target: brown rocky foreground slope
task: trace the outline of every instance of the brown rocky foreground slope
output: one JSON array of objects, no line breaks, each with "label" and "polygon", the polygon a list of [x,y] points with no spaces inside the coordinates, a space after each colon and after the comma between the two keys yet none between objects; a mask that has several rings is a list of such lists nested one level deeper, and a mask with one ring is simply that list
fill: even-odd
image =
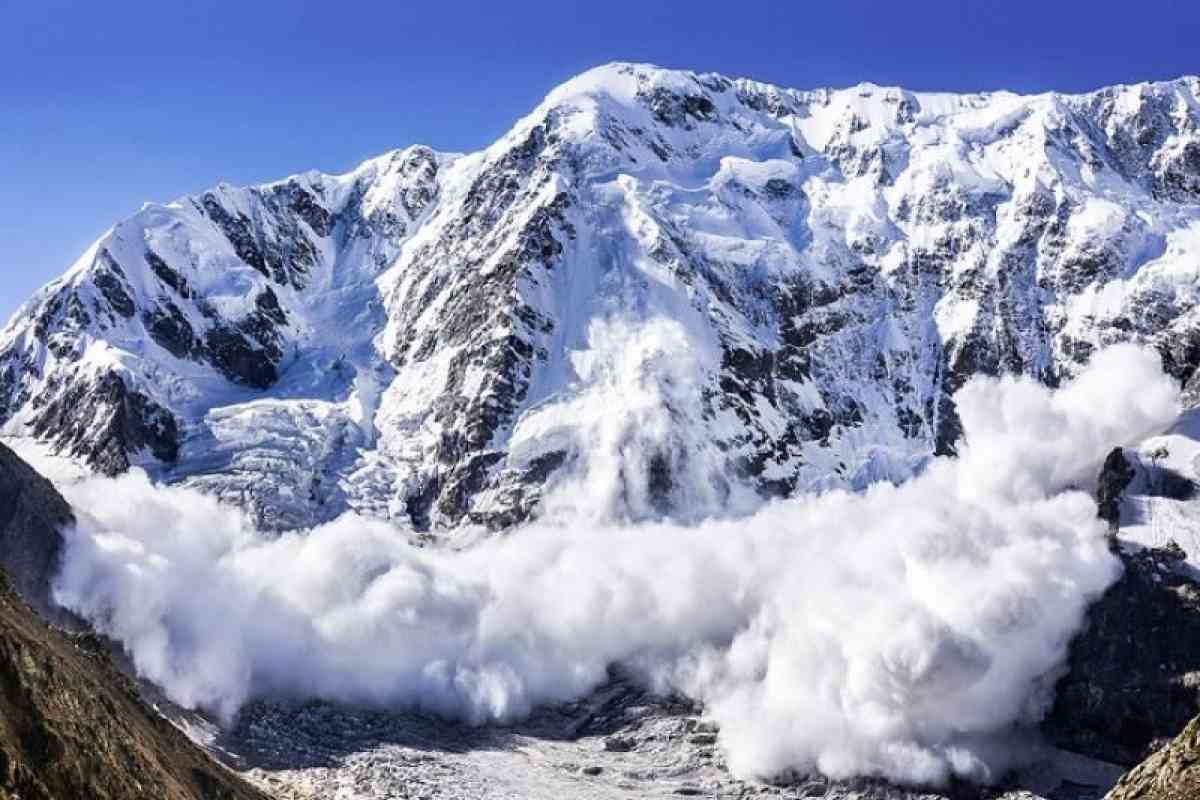
[{"label": "brown rocky foreground slope", "polygon": [[6,573],[10,586],[41,615],[56,622],[68,621],[65,613],[50,601],[50,579],[55,569],[62,546],[60,530],[75,521],[70,506],[47,479],[42,476],[7,447],[0,443],[0,568]]},{"label": "brown rocky foreground slope", "polygon": [[1200,716],[1191,722],[1178,737],[1124,776],[1107,796],[1105,800],[1197,800],[1200,796]]},{"label": "brown rocky foreground slope", "polygon": [[[0,444],[0,561],[6,569],[0,571],[0,800],[63,800],[67,798],[186,800],[264,800],[265,796],[219,765],[140,698],[135,684],[116,668],[104,643],[92,634],[71,634],[48,625],[15,591],[38,603],[60,546],[57,525],[70,518],[68,506],[51,486]],[[14,585],[5,571],[23,566]]]}]

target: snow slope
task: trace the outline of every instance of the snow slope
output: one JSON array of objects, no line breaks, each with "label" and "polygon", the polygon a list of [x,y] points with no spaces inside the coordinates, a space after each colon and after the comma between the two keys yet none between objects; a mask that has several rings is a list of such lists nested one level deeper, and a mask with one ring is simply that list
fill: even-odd
[{"label": "snow slope", "polygon": [[308,174],[259,187],[225,188],[144,209],[103,236],[63,277],[38,293],[0,335],[0,420],[4,434],[34,438],[105,473],[136,466],[248,507],[272,528],[303,527],[350,509],[422,530],[469,526],[504,527],[535,514],[544,486],[603,468],[618,489],[589,499],[597,516],[632,519],[729,513],[763,496],[905,478],[935,452],[952,451],[960,430],[950,394],[973,373],[1022,372],[1052,384],[1075,373],[1099,346],[1125,340],[1151,342],[1181,383],[1200,365],[1200,79],[1114,87],[1084,95],[926,94],[873,86],[807,91],[632,64],[613,64],[587,72],[559,87],[492,147],[461,157],[414,147],[375,158],[342,177]]},{"label": "snow slope", "polygon": [[1187,556],[1187,563],[1195,570],[1200,570],[1200,426],[1200,410],[1192,409],[1184,414],[1170,430],[1125,450],[1125,456],[1134,468],[1134,475],[1121,501],[1121,538],[1136,547],[1165,547],[1174,541]]}]

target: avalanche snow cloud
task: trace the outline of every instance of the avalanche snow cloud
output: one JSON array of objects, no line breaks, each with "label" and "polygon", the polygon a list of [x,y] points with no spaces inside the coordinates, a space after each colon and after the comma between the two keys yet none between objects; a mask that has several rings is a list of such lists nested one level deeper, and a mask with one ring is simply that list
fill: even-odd
[{"label": "avalanche snow cloud", "polygon": [[[817,768],[833,777],[866,774],[928,785],[956,777],[985,781],[1007,765],[1002,744],[1015,725],[1037,721],[1087,603],[1118,575],[1086,487],[1107,449],[1162,429],[1177,412],[1177,392],[1153,353],[1124,345],[1099,353],[1079,377],[1056,392],[1022,378],[974,378],[956,396],[966,436],[958,459],[934,459],[909,483],[775,501],[749,514],[691,524],[626,522],[630,492],[621,486],[687,424],[687,337],[667,322],[633,331],[605,330],[582,370],[592,381],[541,421],[552,427],[555,413],[592,421],[588,457],[556,492],[542,521],[458,552],[413,548],[387,524],[349,516],[302,534],[265,538],[239,512],[192,491],[156,486],[141,474],[68,486],[71,501],[87,513],[71,538],[56,589],[58,600],[122,642],[140,671],[181,703],[232,715],[252,695],[311,697],[423,710],[479,722],[513,719],[538,704],[578,698],[605,681],[608,667],[620,663],[659,687],[678,689],[701,701],[716,722],[732,770],[746,777]],[[713,481],[702,447],[696,447],[685,480]],[[596,412],[615,391],[622,394],[622,419]]]}]

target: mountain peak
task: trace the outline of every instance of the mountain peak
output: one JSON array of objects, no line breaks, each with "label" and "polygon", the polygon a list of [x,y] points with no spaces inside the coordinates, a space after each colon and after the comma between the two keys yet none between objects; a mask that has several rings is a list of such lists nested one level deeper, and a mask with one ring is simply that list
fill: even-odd
[{"label": "mountain peak", "polygon": [[583,96],[593,97],[604,96],[620,101],[629,101],[637,96],[639,89],[646,86],[664,86],[680,89],[691,88],[696,82],[697,76],[693,72],[666,68],[644,63],[626,62],[611,62],[587,70],[561,84],[549,93],[545,101],[551,104],[572,98]]}]

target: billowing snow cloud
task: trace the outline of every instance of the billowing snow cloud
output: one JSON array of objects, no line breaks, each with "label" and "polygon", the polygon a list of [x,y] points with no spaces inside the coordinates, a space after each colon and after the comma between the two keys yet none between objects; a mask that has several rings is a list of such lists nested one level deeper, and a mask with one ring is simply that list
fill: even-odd
[{"label": "billowing snow cloud", "polygon": [[57,589],[58,599],[122,642],[139,670],[181,703],[232,715],[252,695],[280,694],[420,709],[476,721],[513,719],[539,704],[580,697],[604,681],[610,664],[624,664],[658,687],[678,689],[701,701],[716,722],[732,769],[745,777],[816,768],[832,776],[867,774],[931,784],[955,776],[984,781],[1005,765],[1003,741],[1015,724],[1036,722],[1087,604],[1119,574],[1086,488],[1107,450],[1162,429],[1177,413],[1177,392],[1153,353],[1125,345],[1100,353],[1078,379],[1056,392],[1026,380],[975,378],[956,396],[967,440],[958,459],[935,459],[909,483],[774,502],[747,514],[698,523],[644,522],[646,477],[667,457],[675,485],[697,508],[740,507],[746,496],[720,475],[717,456],[679,436],[697,407],[687,381],[692,346],[679,330],[664,322],[640,329],[600,328],[591,354],[576,365],[586,388],[528,424],[552,432],[555,413],[588,423],[577,471],[555,487],[545,520],[459,552],[415,549],[387,525],[350,516],[303,534],[262,538],[241,514],[195,492],[155,486],[142,474],[69,486],[70,501],[87,513],[71,538]]}]

